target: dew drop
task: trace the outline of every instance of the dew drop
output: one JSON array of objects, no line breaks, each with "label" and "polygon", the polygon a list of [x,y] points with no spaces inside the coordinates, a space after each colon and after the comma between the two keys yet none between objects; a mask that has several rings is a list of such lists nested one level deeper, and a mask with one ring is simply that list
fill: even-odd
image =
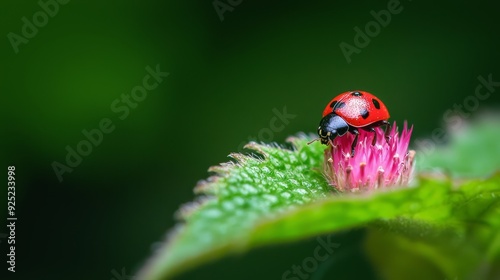
[{"label": "dew drop", "polygon": [[284,198],[289,199],[291,196],[292,195],[288,192],[284,192],[280,194],[282,195],[281,196]]},{"label": "dew drop", "polygon": [[298,188],[294,190],[296,193],[303,194],[301,195],[307,194],[307,191],[306,190],[301,188]]}]

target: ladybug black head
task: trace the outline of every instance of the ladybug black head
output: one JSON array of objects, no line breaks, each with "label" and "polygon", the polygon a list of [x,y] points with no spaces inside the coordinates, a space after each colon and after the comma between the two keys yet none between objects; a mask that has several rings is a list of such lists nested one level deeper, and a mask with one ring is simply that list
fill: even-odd
[{"label": "ladybug black head", "polygon": [[341,136],[345,134],[349,130],[349,126],[347,122],[341,117],[334,113],[330,113],[321,119],[318,129],[318,134],[320,138],[322,144],[327,144],[337,136]]}]

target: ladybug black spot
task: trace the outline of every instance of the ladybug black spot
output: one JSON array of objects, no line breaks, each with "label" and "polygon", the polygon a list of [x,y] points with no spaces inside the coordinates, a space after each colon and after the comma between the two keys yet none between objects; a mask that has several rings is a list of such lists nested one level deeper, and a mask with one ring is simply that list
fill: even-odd
[{"label": "ladybug black spot", "polygon": [[376,109],[380,109],[380,104],[378,100],[376,99],[372,99],[372,103],[373,103]]},{"label": "ladybug black spot", "polygon": [[362,93],[361,93],[357,91],[353,92],[350,94],[357,97],[362,96]]},{"label": "ladybug black spot", "polygon": [[363,119],[367,119],[369,115],[369,111],[367,109],[363,109],[361,112],[361,116]]},{"label": "ladybug black spot", "polygon": [[331,109],[332,107],[334,111],[335,110],[343,108],[345,106],[345,102],[343,102],[333,101],[330,105]]}]

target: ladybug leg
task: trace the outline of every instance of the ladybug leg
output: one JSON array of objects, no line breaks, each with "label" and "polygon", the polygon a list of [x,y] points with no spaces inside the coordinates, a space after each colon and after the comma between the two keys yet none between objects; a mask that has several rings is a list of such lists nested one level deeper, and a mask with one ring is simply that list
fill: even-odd
[{"label": "ladybug leg", "polygon": [[374,128],[372,126],[371,128],[367,129],[374,134],[373,141],[372,139],[372,144],[370,145],[374,146],[375,146],[375,145],[377,142],[377,134]]},{"label": "ladybug leg", "polygon": [[350,131],[352,133],[356,136],[355,137],[352,143],[351,148],[351,157],[354,157],[355,152],[355,148],[357,145],[359,133],[357,129],[355,128],[351,128]]},{"label": "ladybug leg", "polygon": [[370,127],[363,127],[363,130],[370,132],[374,134],[374,137],[373,137],[371,145],[374,146],[376,144],[377,140],[377,134],[375,128],[372,126],[368,126]]},{"label": "ladybug leg", "polygon": [[385,125],[385,138],[388,144],[389,144],[389,141],[391,137],[390,138],[390,133],[392,129],[391,123],[385,120],[386,121],[382,121],[382,125]]}]

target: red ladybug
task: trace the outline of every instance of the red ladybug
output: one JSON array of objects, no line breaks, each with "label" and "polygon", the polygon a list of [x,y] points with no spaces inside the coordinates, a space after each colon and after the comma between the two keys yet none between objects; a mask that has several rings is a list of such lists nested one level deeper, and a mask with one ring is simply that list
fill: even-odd
[{"label": "red ladybug", "polygon": [[[323,112],[323,117],[319,124],[318,131],[319,138],[322,144],[328,145],[337,136],[341,136],[348,132],[353,133],[355,137],[351,146],[351,156],[354,156],[354,150],[356,146],[358,138],[358,127],[367,131],[375,132],[374,128],[382,125],[386,125],[386,139],[388,139],[388,133],[390,130],[390,123],[387,121],[390,116],[386,106],[380,99],[368,92],[364,91],[348,91],[337,96],[330,101]],[[376,143],[376,133],[372,143],[372,145]]]}]

